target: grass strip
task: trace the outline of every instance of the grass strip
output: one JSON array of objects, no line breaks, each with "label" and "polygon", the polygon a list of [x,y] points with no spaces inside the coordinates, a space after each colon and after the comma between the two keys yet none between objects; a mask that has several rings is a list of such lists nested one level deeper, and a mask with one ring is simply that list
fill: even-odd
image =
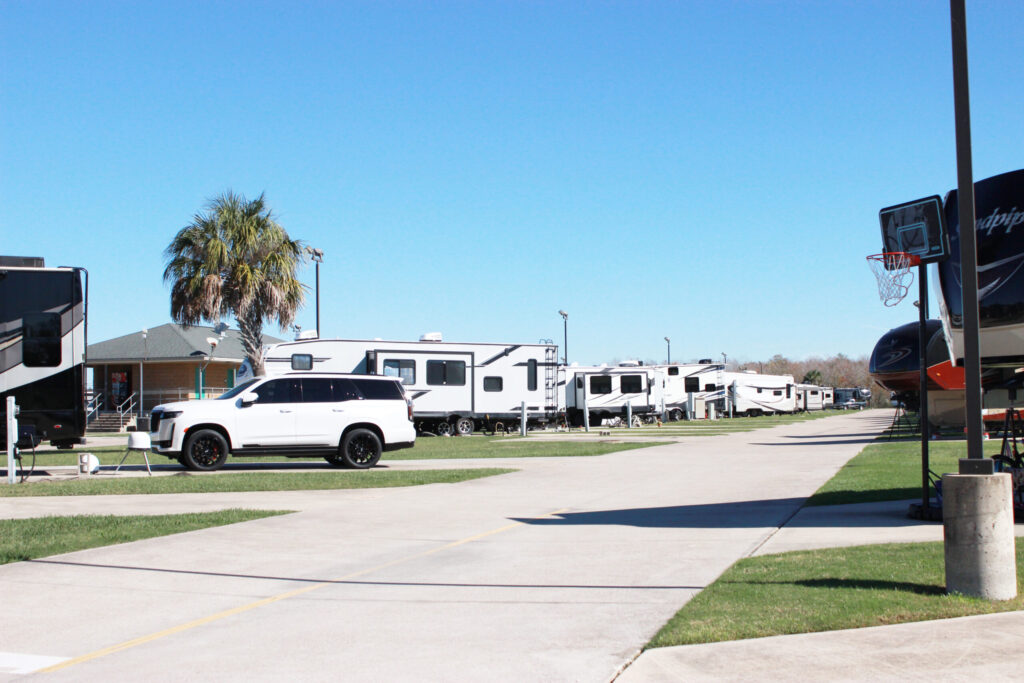
[{"label": "grass strip", "polygon": [[[671,442],[653,441],[634,443],[577,442],[539,440],[515,436],[475,436],[471,437],[420,437],[413,448],[384,453],[380,463],[385,465],[392,460],[496,458],[519,457],[559,457],[592,456],[665,444]],[[36,469],[52,466],[77,466],[78,452],[43,451],[36,454]],[[105,465],[115,465],[125,456],[126,446],[80,447],[78,451],[92,453]],[[256,462],[283,462],[296,460],[282,456],[235,457],[230,456],[227,463]],[[150,462],[155,465],[178,465],[178,462],[150,452]],[[145,461],[140,453],[132,452],[124,464],[140,465]],[[23,452],[22,468],[29,469],[32,465],[32,452]],[[323,462],[325,468],[330,467],[323,460],[305,456],[301,459]]]},{"label": "grass strip", "polygon": [[117,544],[211,527],[225,525],[289,513],[284,511],[229,509],[215,512],[137,516],[91,516],[87,515],[46,517],[26,519],[0,520],[0,564],[28,560],[90,548]]},{"label": "grass strip", "polygon": [[121,478],[105,478],[101,475],[73,480],[31,482],[0,487],[0,496],[14,497],[194,493],[315,490],[403,487],[437,483],[454,483],[512,472],[516,470],[496,468],[404,471],[369,470],[285,473],[259,472],[203,474],[182,473],[168,476],[137,476]]},{"label": "grass strip", "polygon": [[[807,502],[807,506],[846,504],[920,498],[922,489],[921,458],[921,446],[919,441],[877,441],[868,445],[815,493]],[[957,472],[959,459],[966,456],[966,442],[962,440],[950,441],[934,441],[929,443],[929,463],[931,471],[939,475],[949,472]],[[998,454],[1001,446],[1001,440],[983,441],[983,451],[986,456]],[[935,496],[934,489],[930,489],[930,495]]]},{"label": "grass strip", "polygon": [[945,593],[943,543],[888,544],[794,552],[743,559],[736,563],[716,581],[689,601],[659,632],[646,647],[660,647],[873,626],[1019,610],[1024,608],[1024,584],[1020,581],[1024,560],[1024,541],[1017,538],[1018,596],[1015,600],[996,602]]}]

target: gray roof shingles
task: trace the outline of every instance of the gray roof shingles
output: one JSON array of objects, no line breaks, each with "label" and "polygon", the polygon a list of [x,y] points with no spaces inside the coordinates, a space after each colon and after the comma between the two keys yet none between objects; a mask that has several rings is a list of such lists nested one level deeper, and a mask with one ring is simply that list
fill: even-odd
[{"label": "gray roof shingles", "polygon": [[[149,360],[180,360],[201,357],[211,352],[207,337],[219,337],[212,326],[196,326],[187,328],[171,323],[148,329],[147,338],[143,339],[141,331],[89,345],[87,351],[88,363]],[[216,348],[214,358],[218,360],[232,360],[241,362],[245,357],[238,330],[228,329]],[[284,341],[268,335],[263,335],[263,343],[267,345]]]}]

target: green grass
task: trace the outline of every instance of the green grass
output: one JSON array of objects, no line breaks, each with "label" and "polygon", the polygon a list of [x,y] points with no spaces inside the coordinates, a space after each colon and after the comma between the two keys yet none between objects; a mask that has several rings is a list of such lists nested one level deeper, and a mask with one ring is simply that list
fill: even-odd
[{"label": "green grass", "polygon": [[217,512],[125,517],[117,516],[73,516],[7,520],[0,520],[0,564],[34,559],[79,550],[122,543],[216,526],[225,525],[288,513],[284,511],[230,509]]},{"label": "green grass", "polygon": [[516,470],[495,468],[405,471],[370,470],[285,473],[262,472],[220,473],[209,475],[197,475],[183,472],[179,475],[147,477],[106,478],[101,475],[86,478],[57,481],[43,481],[4,486],[0,486],[0,496],[10,497],[193,493],[373,488],[413,486],[436,483],[453,483],[511,472]]},{"label": "green grass", "polygon": [[1020,577],[1024,562],[1024,540],[1017,538],[1018,598],[1009,601],[996,602],[945,593],[943,543],[890,544],[794,552],[743,559],[735,564],[717,580],[692,599],[661,630],[646,647],[659,647],[873,626],[1019,610],[1024,609],[1024,585]]},{"label": "green grass", "polygon": [[[641,443],[628,443],[552,441],[512,436],[475,436],[471,437],[420,437],[413,448],[383,453],[381,464],[396,460],[523,457],[552,457],[591,456],[658,445],[669,442],[650,441]],[[125,456],[126,446],[80,447],[76,452],[60,451],[44,451],[36,454],[36,469],[50,466],[70,466],[78,464],[78,451],[92,453],[100,459],[102,465],[115,465]],[[250,457],[233,457],[228,458],[228,463],[257,462],[283,462],[296,460],[282,456]],[[150,463],[156,465],[178,464],[177,462],[151,452]],[[145,462],[141,454],[133,452],[125,459],[125,464],[141,465]],[[29,469],[32,464],[32,452],[23,452],[22,468]],[[327,465],[322,459],[306,457],[301,459],[322,462]]]},{"label": "green grass", "polygon": [[[806,505],[831,505],[920,498],[922,482],[921,467],[921,446],[919,441],[889,441],[879,440],[867,446],[826,483],[807,501]],[[966,456],[966,442],[962,440],[952,441],[933,441],[929,443],[929,463],[931,471],[939,475],[950,472],[957,472],[959,459]],[[994,439],[983,443],[984,455],[989,456],[999,453],[1002,440]]]}]

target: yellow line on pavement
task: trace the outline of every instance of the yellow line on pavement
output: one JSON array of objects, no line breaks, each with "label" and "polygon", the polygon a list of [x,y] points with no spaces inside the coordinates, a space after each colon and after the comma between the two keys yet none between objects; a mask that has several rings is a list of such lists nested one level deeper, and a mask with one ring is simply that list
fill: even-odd
[{"label": "yellow line on pavement", "polygon": [[[119,652],[226,618],[349,580],[371,573],[431,555],[524,525],[526,522],[516,522],[449,543],[445,545],[349,574],[333,580],[321,582],[283,593],[230,609],[89,653],[38,670],[37,673],[53,672]],[[562,508],[533,519],[540,519],[565,512],[569,508]]]}]

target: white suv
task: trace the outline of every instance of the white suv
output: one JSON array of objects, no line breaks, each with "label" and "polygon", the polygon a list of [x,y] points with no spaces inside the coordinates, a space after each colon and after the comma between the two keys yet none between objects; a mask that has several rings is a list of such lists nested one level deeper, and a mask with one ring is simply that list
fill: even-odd
[{"label": "white suv", "polygon": [[412,405],[399,381],[389,377],[326,373],[301,373],[251,379],[214,400],[197,400],[164,404],[152,409],[151,438],[154,452],[176,459],[190,470],[215,470],[223,465],[228,455],[282,455],[290,457],[323,456],[331,465],[363,469],[375,466],[383,451],[412,447],[415,440]]}]

